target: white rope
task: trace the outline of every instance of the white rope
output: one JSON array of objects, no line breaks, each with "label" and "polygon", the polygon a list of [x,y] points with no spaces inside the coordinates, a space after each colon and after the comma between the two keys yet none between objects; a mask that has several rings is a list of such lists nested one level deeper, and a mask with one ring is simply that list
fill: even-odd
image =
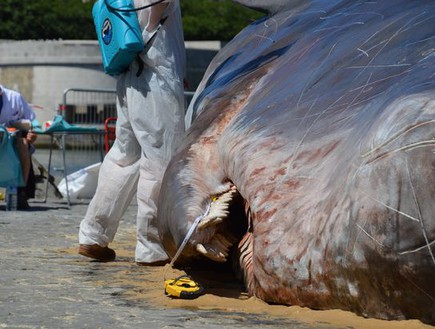
[{"label": "white rope", "polygon": [[191,236],[202,219],[207,216],[210,210],[211,203],[209,204],[208,204],[207,208],[204,214],[197,217],[191,226],[183,241],[172,260],[171,260],[170,264],[171,268],[175,262],[178,258],[189,240]]}]

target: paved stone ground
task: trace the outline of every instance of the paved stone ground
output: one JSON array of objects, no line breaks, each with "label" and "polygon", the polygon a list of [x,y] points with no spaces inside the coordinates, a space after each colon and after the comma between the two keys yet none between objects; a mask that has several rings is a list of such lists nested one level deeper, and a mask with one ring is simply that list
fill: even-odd
[{"label": "paved stone ground", "polygon": [[[292,328],[305,329],[313,326],[288,319],[266,317],[264,315],[168,308],[158,309],[146,301],[136,302],[124,297],[132,287],[96,284],[109,274],[113,277],[123,271],[147,271],[146,267],[136,266],[133,261],[124,261],[115,266],[111,266],[107,263],[89,262],[70,250],[77,247],[77,235],[79,223],[86,210],[87,203],[75,204],[69,209],[62,203],[38,203],[34,202],[30,211],[6,212],[0,204],[0,328],[164,328]],[[133,204],[129,209],[124,221],[121,227],[133,229],[133,219],[136,208]]]}]

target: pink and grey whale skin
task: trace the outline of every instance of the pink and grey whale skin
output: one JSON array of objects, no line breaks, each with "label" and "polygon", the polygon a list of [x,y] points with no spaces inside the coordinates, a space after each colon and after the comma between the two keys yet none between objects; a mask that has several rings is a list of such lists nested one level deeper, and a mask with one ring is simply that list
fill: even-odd
[{"label": "pink and grey whale skin", "polygon": [[[249,293],[271,303],[306,306],[315,309],[344,309],[366,317],[386,319],[417,319],[435,326],[435,1],[347,1],[266,1],[270,14],[247,27],[219,52],[210,65],[188,111],[188,118],[193,120],[183,143],[165,173],[158,208],[159,234],[169,255],[173,257],[197,216],[204,216],[206,223],[196,230],[177,262],[194,264],[208,257],[216,261],[236,260]],[[212,196],[230,195],[233,201],[223,198],[216,210],[211,202]],[[238,0],[254,7],[261,6],[261,2]],[[224,205],[233,202],[230,208]]]}]

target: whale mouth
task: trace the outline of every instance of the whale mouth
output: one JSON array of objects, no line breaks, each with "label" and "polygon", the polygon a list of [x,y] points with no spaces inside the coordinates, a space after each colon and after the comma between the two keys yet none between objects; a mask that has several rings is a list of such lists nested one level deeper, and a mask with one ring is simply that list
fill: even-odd
[{"label": "whale mouth", "polygon": [[246,233],[248,228],[246,213],[246,201],[242,198],[235,185],[231,184],[229,189],[223,193],[211,197],[209,209],[200,222],[192,236],[190,241],[197,253],[215,262],[223,263],[229,260],[234,250],[238,248],[238,243]]}]

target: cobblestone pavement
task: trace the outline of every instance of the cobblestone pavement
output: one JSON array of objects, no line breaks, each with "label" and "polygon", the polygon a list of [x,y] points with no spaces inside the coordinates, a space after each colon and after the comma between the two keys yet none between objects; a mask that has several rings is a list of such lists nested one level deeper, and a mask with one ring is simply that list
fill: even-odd
[{"label": "cobblestone pavement", "polygon": [[[124,297],[131,287],[125,286],[97,284],[104,277],[124,271],[148,271],[146,267],[136,266],[133,261],[122,262],[115,266],[111,266],[106,263],[90,262],[70,250],[77,247],[77,236],[79,223],[86,210],[87,203],[75,204],[69,209],[62,203],[38,203],[34,202],[30,211],[7,212],[0,205],[0,328],[195,328],[292,328],[305,329],[313,326],[288,319],[268,317],[263,315],[216,311],[205,311],[176,308],[157,308],[146,301],[136,302]],[[136,207],[131,205],[127,214],[121,226],[133,229],[133,220]],[[322,328],[327,327],[319,323]]]}]

